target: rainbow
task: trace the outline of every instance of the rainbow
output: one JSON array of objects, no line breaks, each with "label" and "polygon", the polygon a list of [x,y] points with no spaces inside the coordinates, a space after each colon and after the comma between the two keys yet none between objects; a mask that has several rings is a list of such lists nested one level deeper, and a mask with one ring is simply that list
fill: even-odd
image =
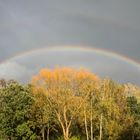
[{"label": "rainbow", "polygon": [[138,68],[140,68],[140,62],[137,61],[126,56],[124,56],[120,54],[116,53],[106,49],[101,49],[93,47],[85,46],[70,46],[64,45],[66,46],[61,45],[63,46],[51,46],[46,48],[46,47],[34,49],[32,50],[30,50],[26,52],[19,53],[12,57],[8,59],[7,59],[0,63],[0,64],[8,62],[21,57],[27,57],[25,56],[33,54],[35,55],[36,53],[47,52],[49,52],[47,53],[55,51],[60,52],[65,52],[72,51],[89,52],[99,54],[109,57],[111,57],[117,59],[121,61],[123,61]]}]

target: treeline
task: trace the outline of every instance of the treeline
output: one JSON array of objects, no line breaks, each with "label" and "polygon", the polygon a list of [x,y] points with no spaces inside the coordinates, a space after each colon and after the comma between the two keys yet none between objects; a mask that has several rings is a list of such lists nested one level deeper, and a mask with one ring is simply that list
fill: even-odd
[{"label": "treeline", "polygon": [[2,140],[140,140],[140,105],[139,101],[140,93],[140,89],[130,84],[120,84],[113,81],[108,78],[102,79],[90,72],[86,70],[77,70],[69,68],[56,68],[52,70],[46,69],[41,70],[39,74],[32,78],[32,82],[27,85],[23,85],[13,80],[9,81],[1,80],[0,83],[0,138]]}]

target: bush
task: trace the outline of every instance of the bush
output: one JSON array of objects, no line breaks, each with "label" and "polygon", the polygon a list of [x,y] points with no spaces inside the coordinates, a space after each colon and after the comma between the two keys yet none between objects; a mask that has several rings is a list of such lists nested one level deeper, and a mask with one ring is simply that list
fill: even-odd
[{"label": "bush", "polygon": [[[80,140],[80,137],[78,136],[73,136],[68,140]],[[58,138],[57,140],[64,140],[63,136],[59,137]]]},{"label": "bush", "polygon": [[59,137],[58,138],[57,140],[64,140],[63,136]]},{"label": "bush", "polygon": [[71,140],[80,140],[80,137],[78,136],[74,136],[69,139]]}]

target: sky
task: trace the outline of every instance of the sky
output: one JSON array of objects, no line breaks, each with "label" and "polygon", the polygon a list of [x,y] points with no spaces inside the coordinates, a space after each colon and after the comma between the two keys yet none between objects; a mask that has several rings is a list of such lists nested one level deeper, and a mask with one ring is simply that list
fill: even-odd
[{"label": "sky", "polygon": [[[45,48],[49,48],[53,46],[75,46],[73,47],[81,46],[85,48],[92,48],[103,49],[109,52],[110,51],[128,58],[138,63],[140,62],[140,14],[140,1],[138,0],[100,0],[30,0],[0,0],[0,71],[0,77],[9,77],[24,81],[40,68],[49,65],[50,67],[61,64],[66,65],[89,67],[98,74],[102,76],[108,75],[119,81],[126,82],[130,81],[140,85],[140,74],[139,67],[114,57],[107,55],[102,55],[106,57],[103,59],[101,53],[92,52],[90,57],[87,52],[79,49],[78,52],[74,48],[63,51],[62,49],[60,57],[57,56],[61,52],[52,51],[54,52],[44,54],[43,51],[39,51],[44,55],[34,53],[34,59],[31,59],[33,54],[23,55],[20,58],[18,57],[11,60],[10,58],[23,53],[30,52],[33,50]],[[50,66],[48,63],[53,62],[52,55],[57,61]],[[73,60],[72,58],[75,53],[79,57],[75,57],[80,61]],[[88,62],[94,60],[94,64]],[[33,67],[32,64],[36,64],[36,67]],[[37,62],[36,60],[42,60],[43,62],[39,61]],[[94,58],[96,58],[96,66],[95,62]],[[123,72],[119,72],[122,68]],[[41,59],[44,58],[45,62]],[[107,65],[109,69],[106,69]],[[17,74],[14,74],[15,70]]]}]

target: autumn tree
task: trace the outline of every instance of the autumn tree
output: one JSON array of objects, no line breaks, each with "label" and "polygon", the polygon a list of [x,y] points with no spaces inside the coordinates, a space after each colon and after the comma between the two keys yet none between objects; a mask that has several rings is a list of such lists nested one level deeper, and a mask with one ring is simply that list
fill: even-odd
[{"label": "autumn tree", "polygon": [[[35,126],[37,130],[36,132],[38,136],[39,137],[40,137],[44,140],[46,140],[47,137],[47,140],[51,139],[50,138],[50,132],[53,130],[55,130],[55,125],[57,122],[55,120],[55,116],[54,116],[52,108],[49,106],[48,101],[48,100],[45,94],[41,94],[44,93],[41,88],[36,91],[32,90],[34,91],[33,98],[34,96],[34,103],[32,105],[30,115],[30,119],[35,122]],[[34,90],[37,87],[33,87]]]},{"label": "autumn tree", "polygon": [[108,78],[105,78],[102,82],[99,92],[99,95],[98,102],[96,105],[97,108],[96,109],[99,114],[100,114],[99,117],[99,139],[102,140],[106,139],[111,140],[115,140],[119,139],[120,135],[126,124],[127,118],[127,99],[124,86],[113,81]]},{"label": "autumn tree", "polygon": [[63,136],[65,140],[69,140],[69,139],[71,135],[71,131],[70,133],[71,126],[74,121],[79,115],[78,115],[81,108],[84,108],[83,104],[85,101],[85,96],[87,96],[92,93],[94,93],[95,84],[99,81],[99,78],[95,75],[86,70],[77,70],[69,68],[56,68],[52,70],[46,69],[41,70],[39,74],[33,78],[32,83],[34,87],[33,91],[37,94],[43,94],[46,96],[47,102],[55,115],[55,116],[58,121],[63,133]]}]

